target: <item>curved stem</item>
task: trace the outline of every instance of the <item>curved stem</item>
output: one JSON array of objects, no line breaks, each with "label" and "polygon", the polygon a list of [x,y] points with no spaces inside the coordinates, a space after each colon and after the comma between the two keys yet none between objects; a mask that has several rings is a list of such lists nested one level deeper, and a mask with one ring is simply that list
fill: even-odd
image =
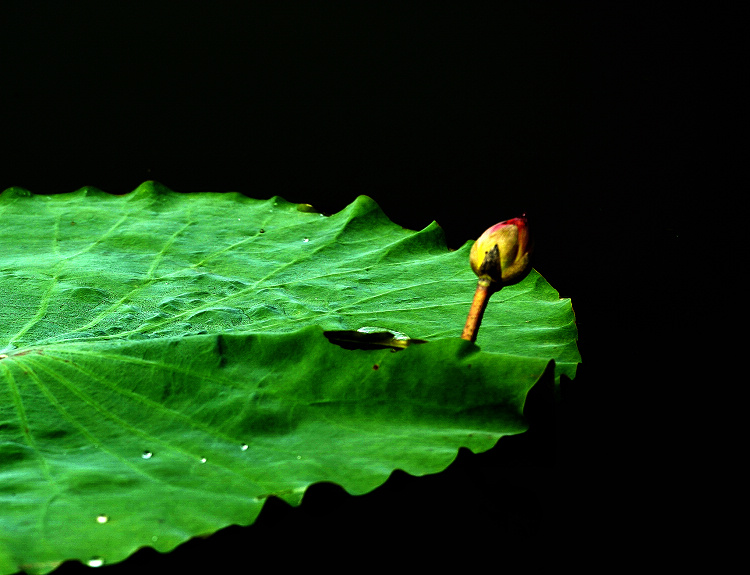
[{"label": "curved stem", "polygon": [[490,296],[492,292],[490,288],[492,281],[488,278],[480,278],[478,282],[477,287],[469,312],[467,319],[461,338],[475,343],[480,324]]}]

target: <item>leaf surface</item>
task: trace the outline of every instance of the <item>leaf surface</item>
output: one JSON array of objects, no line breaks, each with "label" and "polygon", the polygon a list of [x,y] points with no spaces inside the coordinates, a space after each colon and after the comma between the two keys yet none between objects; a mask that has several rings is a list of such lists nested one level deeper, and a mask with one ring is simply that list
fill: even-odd
[{"label": "leaf surface", "polygon": [[[146,544],[164,552],[195,535],[210,533],[229,524],[251,524],[270,495],[297,505],[308,486],[319,481],[333,481],[353,494],[366,493],[384,482],[395,468],[417,475],[442,471],[464,446],[477,453],[490,449],[501,436],[526,430],[522,412],[527,392],[553,362],[556,376],[574,377],[579,358],[572,307],[537,272],[492,296],[476,345],[458,339],[477,282],[468,265],[469,242],[456,252],[447,251],[441,229],[434,223],[418,233],[392,224],[372,200],[363,196],[330,218],[277,197],[258,201],[235,194],[178,194],[149,181],[130,194],[116,197],[91,188],[56,196],[37,196],[17,188],[1,194],[0,325],[0,573],[46,573],[67,559],[114,564]],[[328,342],[323,330],[360,330],[384,329],[428,341],[394,353],[391,349],[347,350]]]}]

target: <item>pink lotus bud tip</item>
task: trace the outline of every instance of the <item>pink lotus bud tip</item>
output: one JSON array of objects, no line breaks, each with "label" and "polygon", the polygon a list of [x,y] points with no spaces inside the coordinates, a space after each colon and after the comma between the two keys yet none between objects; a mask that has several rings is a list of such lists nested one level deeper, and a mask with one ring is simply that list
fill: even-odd
[{"label": "pink lotus bud tip", "polygon": [[480,279],[485,278],[502,285],[506,285],[518,282],[525,276],[529,268],[529,259],[533,248],[531,240],[526,215],[501,222],[487,229],[472,246],[470,254],[470,263],[473,270]]}]

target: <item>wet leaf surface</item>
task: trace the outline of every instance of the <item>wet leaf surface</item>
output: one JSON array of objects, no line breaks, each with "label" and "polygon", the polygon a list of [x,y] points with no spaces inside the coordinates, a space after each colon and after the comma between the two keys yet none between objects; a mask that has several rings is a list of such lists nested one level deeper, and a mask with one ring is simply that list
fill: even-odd
[{"label": "wet leaf surface", "polygon": [[[355,495],[373,490],[397,468],[415,476],[438,472],[450,464],[461,446],[477,452],[489,450],[500,437],[528,429],[522,413],[528,392],[553,360],[556,376],[574,377],[579,358],[572,307],[536,272],[492,297],[476,346],[458,338],[476,282],[467,262],[470,244],[449,253],[436,223],[416,233],[392,224],[372,200],[362,196],[340,212],[329,217],[279,198],[255,200],[236,194],[178,194],[149,181],[130,194],[116,197],[91,188],[57,196],[37,196],[16,188],[0,195],[0,295],[0,573],[46,573],[69,558],[91,565],[117,563],[145,545],[166,552],[186,540],[233,524],[250,525],[270,496],[297,505],[310,485],[330,482]],[[331,344],[331,332],[358,350]]]}]

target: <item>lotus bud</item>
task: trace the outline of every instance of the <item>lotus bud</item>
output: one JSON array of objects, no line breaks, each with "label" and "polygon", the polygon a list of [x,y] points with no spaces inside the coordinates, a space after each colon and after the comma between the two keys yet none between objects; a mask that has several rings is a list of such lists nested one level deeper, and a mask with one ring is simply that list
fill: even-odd
[{"label": "lotus bud", "polygon": [[518,282],[524,277],[529,268],[529,260],[532,249],[526,217],[522,216],[498,223],[485,231],[473,245],[470,254],[470,263],[473,270],[479,278],[487,278],[501,285],[506,285]]},{"label": "lotus bud", "polygon": [[470,264],[478,279],[477,287],[461,338],[474,342],[490,295],[494,291],[504,286],[518,282],[525,276],[529,269],[529,260],[532,249],[526,215],[499,223],[485,231],[473,245],[470,252]]}]

